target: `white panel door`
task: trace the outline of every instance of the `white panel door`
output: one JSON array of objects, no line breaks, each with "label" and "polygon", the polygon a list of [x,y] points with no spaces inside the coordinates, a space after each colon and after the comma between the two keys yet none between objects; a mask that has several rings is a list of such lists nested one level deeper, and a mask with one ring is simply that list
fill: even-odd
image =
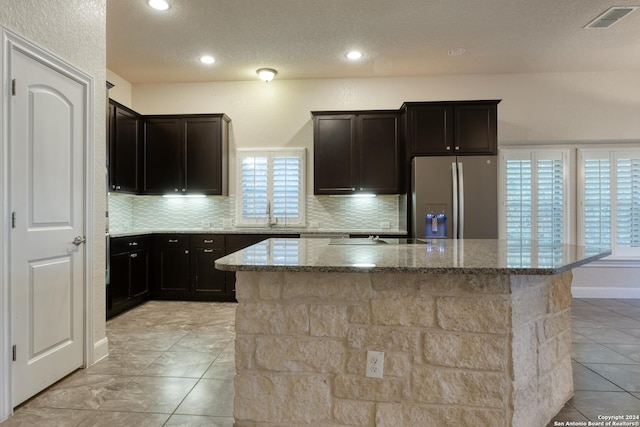
[{"label": "white panel door", "polygon": [[15,218],[10,237],[10,277],[12,342],[15,347],[16,360],[12,363],[12,402],[15,406],[82,366],[84,362],[84,273],[85,263],[84,230],[84,125],[84,89],[82,85],[42,63],[14,49],[11,53],[11,76],[15,81],[15,95],[11,96],[10,111],[10,202]]}]

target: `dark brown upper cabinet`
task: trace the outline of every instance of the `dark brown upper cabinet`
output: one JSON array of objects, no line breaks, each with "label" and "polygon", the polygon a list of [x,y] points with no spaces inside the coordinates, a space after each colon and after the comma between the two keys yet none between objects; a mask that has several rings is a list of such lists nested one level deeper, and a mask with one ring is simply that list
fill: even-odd
[{"label": "dark brown upper cabinet", "polygon": [[142,123],[142,116],[115,101],[109,101],[108,149],[109,190],[115,192],[136,193],[140,192],[140,173],[139,166]]},{"label": "dark brown upper cabinet", "polygon": [[497,105],[501,100],[484,100],[482,101],[421,102],[410,102],[403,104],[402,109],[404,120],[406,140],[409,156],[432,155],[470,155],[497,154]]},{"label": "dark brown upper cabinet", "polygon": [[344,195],[362,193],[385,194],[397,194],[401,192],[400,159],[400,148],[398,132],[398,123],[399,115],[397,111],[378,111],[312,112],[314,124],[314,195]]},{"label": "dark brown upper cabinet", "polygon": [[143,194],[189,194],[226,195],[228,190],[227,171],[228,130],[230,119],[223,113],[213,115],[183,115],[161,116],[145,116],[143,155],[144,164],[143,171]]}]

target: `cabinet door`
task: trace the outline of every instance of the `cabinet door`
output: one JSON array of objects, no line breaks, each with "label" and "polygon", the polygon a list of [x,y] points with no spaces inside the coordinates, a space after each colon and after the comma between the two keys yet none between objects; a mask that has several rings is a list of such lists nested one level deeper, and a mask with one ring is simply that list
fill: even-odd
[{"label": "cabinet door", "polygon": [[408,129],[410,141],[410,155],[428,155],[449,154],[453,153],[453,107],[445,105],[418,105],[408,107],[408,114],[409,118]]},{"label": "cabinet door", "polygon": [[111,147],[110,160],[111,190],[135,193],[139,191],[138,179],[139,149],[141,125],[141,117],[132,111],[116,106],[115,105],[114,112],[113,135]]},{"label": "cabinet door", "polygon": [[179,234],[161,234],[155,236],[154,247],[153,278],[152,288],[154,297],[160,299],[186,299],[189,297],[190,285],[190,262],[189,235]]},{"label": "cabinet door", "polygon": [[356,164],[355,139],[355,115],[325,115],[314,116],[314,194],[351,194],[355,192],[356,186],[356,179],[355,168]]},{"label": "cabinet door", "polygon": [[358,126],[359,176],[359,191],[370,192],[378,194],[396,194],[400,192],[399,158],[398,128],[398,114],[363,114],[358,116]]},{"label": "cabinet door", "polygon": [[110,312],[115,313],[122,311],[122,307],[128,303],[131,297],[129,270],[129,253],[120,253],[122,254],[112,255],[110,261],[110,299],[111,303]]},{"label": "cabinet door", "polygon": [[184,178],[186,191],[190,192],[214,195],[222,195],[224,191],[223,171],[223,157],[226,153],[222,146],[222,119],[214,117],[205,118],[186,118],[182,120],[182,126],[186,157]]},{"label": "cabinet door", "polygon": [[168,291],[171,293],[188,294],[190,288],[189,283],[189,248],[175,248],[165,247],[160,249],[158,254],[159,282],[159,289],[161,294]]},{"label": "cabinet door", "polygon": [[220,270],[215,269],[214,264],[215,260],[225,255],[224,249],[204,248],[196,248],[192,253],[192,258],[193,290],[196,295],[205,298],[218,296],[226,294],[225,279],[225,272]]},{"label": "cabinet door", "polygon": [[132,298],[138,298],[145,297],[149,294],[148,267],[148,257],[149,259],[148,251],[139,251],[130,254],[129,258],[130,266],[131,292]]},{"label": "cabinet door", "polygon": [[149,194],[183,193],[182,175],[183,150],[181,140],[179,118],[149,118],[145,119],[144,144],[144,169],[143,192]]},{"label": "cabinet door", "polygon": [[455,107],[455,152],[459,154],[496,154],[497,150],[497,137],[496,133],[497,123],[497,107],[495,104],[489,105],[480,104],[480,105],[473,104],[471,105],[459,105]]}]

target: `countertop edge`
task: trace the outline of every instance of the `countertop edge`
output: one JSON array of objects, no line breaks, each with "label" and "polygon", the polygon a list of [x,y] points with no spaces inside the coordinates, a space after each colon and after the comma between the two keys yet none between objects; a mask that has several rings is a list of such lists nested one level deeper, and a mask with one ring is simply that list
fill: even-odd
[{"label": "countertop edge", "polygon": [[399,235],[407,236],[407,230],[392,230],[388,229],[382,230],[346,230],[290,229],[292,228],[282,229],[242,228],[240,229],[151,229],[123,231],[118,230],[108,232],[109,236],[114,238],[156,234],[234,234],[242,235],[244,234],[261,235],[280,235],[284,234],[317,235],[319,236],[333,234],[360,235],[394,236]]}]

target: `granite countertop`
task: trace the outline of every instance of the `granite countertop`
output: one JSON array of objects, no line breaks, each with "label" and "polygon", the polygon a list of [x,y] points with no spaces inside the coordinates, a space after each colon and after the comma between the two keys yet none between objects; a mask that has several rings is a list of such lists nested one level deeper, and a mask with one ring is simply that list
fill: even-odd
[{"label": "granite countertop", "polygon": [[381,229],[377,230],[353,230],[337,229],[333,230],[327,229],[289,228],[237,228],[222,229],[185,228],[181,229],[132,229],[126,230],[116,229],[109,232],[110,237],[125,237],[152,234],[266,234],[283,234],[320,235],[348,235],[350,234],[383,236],[388,235],[407,235],[406,230]]},{"label": "granite countertop", "polygon": [[216,260],[215,265],[219,270],[247,271],[322,272],[428,273],[547,275],[556,274],[596,260],[611,254],[609,249],[584,247],[575,245],[543,245],[536,241],[504,240],[454,240],[450,239],[413,241],[400,239],[385,239],[387,244],[366,242],[367,239],[276,239],[272,238]]}]

